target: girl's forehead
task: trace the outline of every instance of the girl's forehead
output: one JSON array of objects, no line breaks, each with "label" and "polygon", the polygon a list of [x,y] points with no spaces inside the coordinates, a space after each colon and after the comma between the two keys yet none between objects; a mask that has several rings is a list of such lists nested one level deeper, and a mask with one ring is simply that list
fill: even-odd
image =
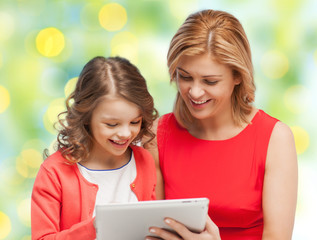
[{"label": "girl's forehead", "polygon": [[107,95],[101,98],[100,101],[97,106],[94,110],[93,115],[102,117],[113,118],[135,118],[140,116],[141,115],[141,111],[138,105],[120,96],[114,95]]}]

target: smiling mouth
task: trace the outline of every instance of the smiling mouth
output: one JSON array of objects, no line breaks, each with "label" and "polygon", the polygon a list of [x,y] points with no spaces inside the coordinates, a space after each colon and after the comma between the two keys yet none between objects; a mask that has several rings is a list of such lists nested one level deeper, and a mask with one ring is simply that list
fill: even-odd
[{"label": "smiling mouth", "polygon": [[210,101],[210,99],[206,100],[196,101],[190,98],[191,102],[195,105],[202,105]]},{"label": "smiling mouth", "polygon": [[117,145],[122,146],[126,145],[129,141],[130,140],[123,140],[125,141],[120,140],[122,141],[116,140],[112,140],[110,139],[111,142]]}]

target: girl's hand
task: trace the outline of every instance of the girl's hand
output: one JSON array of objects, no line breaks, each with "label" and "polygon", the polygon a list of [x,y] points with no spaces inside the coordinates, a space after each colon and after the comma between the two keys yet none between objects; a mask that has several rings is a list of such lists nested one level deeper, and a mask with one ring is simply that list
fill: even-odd
[{"label": "girl's hand", "polygon": [[[206,226],[204,231],[200,233],[194,233],[189,230],[182,224],[172,219],[168,218],[165,219],[165,223],[171,227],[174,231],[178,233],[179,237],[175,234],[157,227],[151,227],[149,231],[162,239],[169,240],[221,240],[218,227],[216,225],[210,218],[211,217],[207,216]],[[147,236],[146,240],[156,240],[159,238]]]}]

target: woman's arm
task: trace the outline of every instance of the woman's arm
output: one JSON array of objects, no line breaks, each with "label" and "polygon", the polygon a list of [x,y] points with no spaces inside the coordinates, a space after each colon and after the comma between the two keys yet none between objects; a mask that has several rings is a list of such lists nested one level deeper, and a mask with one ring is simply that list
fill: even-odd
[{"label": "woman's arm", "polygon": [[264,176],[263,199],[263,209],[264,221],[263,240],[284,239],[291,239],[293,229],[295,214],[297,198],[298,174],[296,149],[293,135],[289,127],[282,122],[278,122],[274,128],[270,140],[267,153],[265,177]]},{"label": "woman's arm", "polygon": [[[146,142],[143,145],[145,149],[146,149],[150,152],[153,157],[155,161],[156,171],[157,178],[156,191],[156,198],[159,199],[163,199],[165,198],[164,191],[164,183],[163,178],[160,167],[159,160],[159,156],[157,143],[157,139],[156,137],[149,142],[146,141],[148,140],[144,137],[142,140],[143,143]],[[153,124],[153,126],[151,130],[156,134],[157,132],[158,120],[160,119],[156,119]]]}]

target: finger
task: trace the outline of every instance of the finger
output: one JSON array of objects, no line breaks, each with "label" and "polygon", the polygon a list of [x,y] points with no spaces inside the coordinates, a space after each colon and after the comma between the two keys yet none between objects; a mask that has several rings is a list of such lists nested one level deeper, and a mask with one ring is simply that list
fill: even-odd
[{"label": "finger", "polygon": [[[149,229],[150,233],[151,233],[163,239],[168,240],[181,240],[176,234],[169,231],[165,230],[161,228],[153,227],[152,227]],[[153,238],[151,239],[156,239],[157,238]],[[148,238],[150,239],[152,238]]]},{"label": "finger", "polygon": [[205,226],[207,232],[211,233],[213,235],[220,236],[219,234],[219,230],[218,226],[214,223],[208,215],[207,214],[206,226],[206,228]]},{"label": "finger", "polygon": [[167,218],[163,221],[173,229],[184,239],[191,239],[189,238],[193,237],[193,233],[191,231],[190,232],[186,226],[180,223],[173,219]]}]

